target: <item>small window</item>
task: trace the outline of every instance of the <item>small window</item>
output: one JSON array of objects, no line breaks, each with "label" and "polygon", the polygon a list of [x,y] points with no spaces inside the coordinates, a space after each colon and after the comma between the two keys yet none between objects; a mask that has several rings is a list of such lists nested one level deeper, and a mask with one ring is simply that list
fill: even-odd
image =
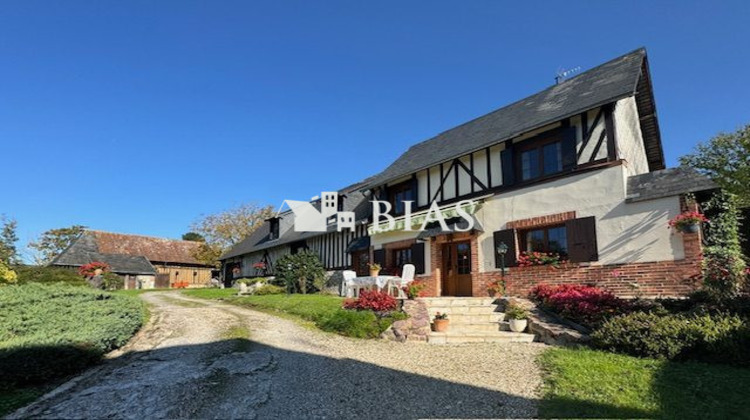
[{"label": "small window", "polygon": [[269,236],[269,240],[279,239],[279,218],[271,218],[273,219],[269,219],[270,229]]},{"label": "small window", "polygon": [[519,159],[520,177],[522,181],[532,180],[541,177],[556,174],[563,170],[562,141],[553,141],[551,142],[534,142],[520,149]]},{"label": "small window", "polygon": [[393,251],[393,259],[395,267],[402,268],[406,264],[410,264],[412,261],[412,248],[404,248],[402,249],[398,249]]},{"label": "small window", "polygon": [[541,252],[556,253],[562,256],[568,256],[567,234],[566,228],[563,224],[562,226],[553,226],[541,228],[522,231],[520,233],[521,238],[522,250],[529,252]]},{"label": "small window", "polygon": [[411,187],[412,183],[408,181],[388,188],[388,197],[392,207],[392,215],[397,216],[404,215],[406,206],[405,207],[404,201],[414,201],[414,192]]}]

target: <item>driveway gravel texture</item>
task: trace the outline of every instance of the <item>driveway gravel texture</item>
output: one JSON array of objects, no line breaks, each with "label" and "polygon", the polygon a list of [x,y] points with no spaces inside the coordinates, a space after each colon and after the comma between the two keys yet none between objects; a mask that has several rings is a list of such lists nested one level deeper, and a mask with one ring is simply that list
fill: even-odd
[{"label": "driveway gravel texture", "polygon": [[536,416],[541,378],[535,359],[545,346],[537,343],[435,345],[352,339],[318,331],[289,320],[220,302],[188,298],[177,292],[152,292],[140,295],[150,305],[152,313],[149,324],[125,347],[109,355],[105,362],[66,383],[31,405],[12,414],[10,418],[235,418],[286,419],[361,418],[384,419],[446,418],[527,418]]}]

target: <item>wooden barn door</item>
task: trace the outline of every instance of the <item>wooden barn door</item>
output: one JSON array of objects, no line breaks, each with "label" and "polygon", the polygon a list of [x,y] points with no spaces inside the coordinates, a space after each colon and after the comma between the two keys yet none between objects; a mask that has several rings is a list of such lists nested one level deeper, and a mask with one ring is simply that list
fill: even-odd
[{"label": "wooden barn door", "polygon": [[170,277],[169,273],[161,273],[156,275],[155,280],[155,288],[169,288],[170,286]]}]

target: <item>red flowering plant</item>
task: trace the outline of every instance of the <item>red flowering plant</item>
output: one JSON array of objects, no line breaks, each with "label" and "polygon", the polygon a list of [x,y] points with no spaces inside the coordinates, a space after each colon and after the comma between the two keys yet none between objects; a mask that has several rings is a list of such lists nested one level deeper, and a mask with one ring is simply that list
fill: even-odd
[{"label": "red flowering plant", "polygon": [[566,318],[590,327],[596,327],[608,318],[626,312],[629,303],[617,297],[612,293],[597,287],[584,285],[562,285],[556,286],[538,285],[530,292],[530,298],[545,308]]},{"label": "red flowering plant", "polygon": [[80,275],[88,277],[92,277],[96,275],[96,270],[101,270],[101,273],[107,272],[110,270],[110,266],[103,262],[91,262],[91,263],[83,265],[79,267],[78,271]]},{"label": "red flowering plant", "polygon": [[258,263],[254,263],[252,267],[255,269],[264,269],[266,268],[266,264],[263,262],[256,262]]},{"label": "red flowering plant", "polygon": [[682,230],[689,226],[698,224],[709,221],[704,214],[696,211],[687,211],[689,212],[684,212],[671,219],[668,223],[670,227],[675,229]]},{"label": "red flowering plant", "polygon": [[556,267],[561,263],[566,263],[559,254],[550,252],[525,251],[520,253],[517,259],[518,266],[523,267],[549,265]]},{"label": "red flowering plant", "polygon": [[402,288],[408,299],[414,299],[422,296],[423,289],[427,288],[426,287],[426,283],[421,280],[414,280]]},{"label": "red flowering plant", "polygon": [[395,298],[387,293],[374,290],[372,291],[363,290],[357,299],[350,299],[345,301],[343,305],[344,309],[361,310],[371,310],[377,313],[382,314],[395,310],[397,307],[397,302]]}]

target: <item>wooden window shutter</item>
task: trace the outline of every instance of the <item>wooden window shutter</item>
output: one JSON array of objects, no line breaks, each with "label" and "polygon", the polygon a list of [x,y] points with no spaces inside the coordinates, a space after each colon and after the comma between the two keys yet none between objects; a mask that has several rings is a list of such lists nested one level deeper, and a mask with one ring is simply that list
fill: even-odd
[{"label": "wooden window shutter", "polygon": [[373,253],[373,263],[377,263],[378,264],[383,268],[385,268],[385,263],[386,258],[385,249],[380,249],[378,250],[374,250]]},{"label": "wooden window shutter", "polygon": [[502,151],[500,156],[501,158],[502,180],[502,185],[505,186],[513,185],[515,181],[515,171],[513,161],[513,155],[514,153],[512,144],[506,143],[506,149]]},{"label": "wooden window shutter", "polygon": [[574,169],[577,164],[576,137],[576,131],[575,127],[569,127],[564,130],[562,134],[562,141],[561,145],[562,153],[562,162],[563,170],[567,170]]},{"label": "wooden window shutter", "polygon": [[598,260],[598,249],[596,233],[595,218],[593,216],[583,218],[568,220],[566,224],[568,253],[570,262],[589,262]]},{"label": "wooden window shutter", "polygon": [[505,255],[505,267],[511,267],[516,265],[516,229],[507,229],[505,230],[495,231],[493,234],[493,252],[495,256],[495,268],[502,268],[501,259],[500,254],[497,253],[497,248],[500,243],[505,243],[509,249]]},{"label": "wooden window shutter", "polygon": [[412,262],[414,265],[416,274],[425,274],[425,242],[418,242],[413,244],[411,248],[412,256]]}]

